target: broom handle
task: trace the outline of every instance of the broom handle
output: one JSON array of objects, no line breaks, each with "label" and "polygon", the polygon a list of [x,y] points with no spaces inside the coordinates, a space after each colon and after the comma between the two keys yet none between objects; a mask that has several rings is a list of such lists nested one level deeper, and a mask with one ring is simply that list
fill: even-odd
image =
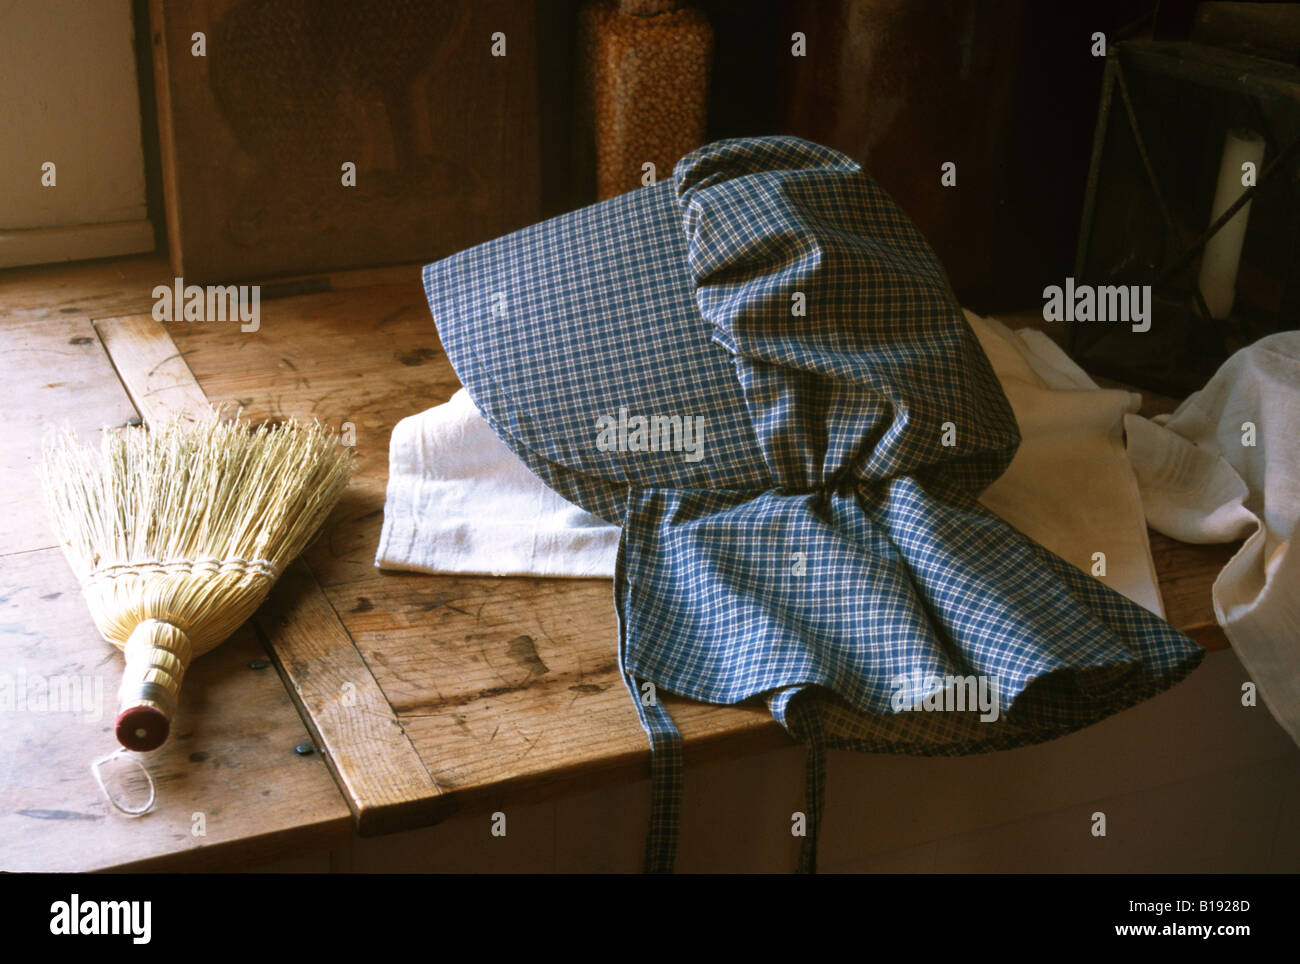
[{"label": "broom handle", "polygon": [[166,740],[185,671],[192,657],[191,639],[183,630],[171,623],[156,619],[146,619],[135,627],[123,648],[126,665],[118,695],[119,709],[115,727],[118,740],[127,749],[144,752],[158,748]]}]

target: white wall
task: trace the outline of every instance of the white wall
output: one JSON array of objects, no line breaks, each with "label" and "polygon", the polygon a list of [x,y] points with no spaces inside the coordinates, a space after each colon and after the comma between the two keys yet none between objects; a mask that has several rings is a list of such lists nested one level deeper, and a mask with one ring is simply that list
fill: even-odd
[{"label": "white wall", "polygon": [[[0,0],[0,266],[113,255],[153,249],[153,232],[147,218],[139,104],[130,0]],[[56,165],[56,186],[41,186],[42,164],[50,160]]]}]

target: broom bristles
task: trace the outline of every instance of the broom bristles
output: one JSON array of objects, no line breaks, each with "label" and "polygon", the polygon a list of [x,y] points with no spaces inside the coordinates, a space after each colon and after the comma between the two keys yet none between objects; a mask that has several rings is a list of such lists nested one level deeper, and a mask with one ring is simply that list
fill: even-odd
[{"label": "broom bristles", "polygon": [[332,433],[317,424],[285,423],[252,427],[246,423],[221,421],[214,415],[194,423],[176,418],[160,429],[103,433],[100,453],[80,443],[69,428],[47,440],[45,451],[45,493],[57,531],[80,577],[111,566],[156,562],[241,559],[267,561],[277,570],[302,551],[337,501],[350,475],[352,457]]},{"label": "broom bristles", "polygon": [[147,706],[164,719],[170,715],[188,660],[215,647],[251,616],[285,566],[304,549],[338,501],[354,467],[352,454],[329,429],[294,421],[253,427],[246,423],[221,421],[215,411],[195,422],[177,417],[160,428],[104,432],[99,452],[80,443],[69,428],[47,437],[44,454],[44,493],[56,532],[83,588],[95,623],[104,638],[127,651],[127,670],[120,697],[125,708]]}]

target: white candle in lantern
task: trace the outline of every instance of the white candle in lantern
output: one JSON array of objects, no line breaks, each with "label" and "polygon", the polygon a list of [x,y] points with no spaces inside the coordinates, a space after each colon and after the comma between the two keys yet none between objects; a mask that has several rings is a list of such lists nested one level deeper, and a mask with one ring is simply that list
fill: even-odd
[{"label": "white candle in lantern", "polygon": [[[1207,242],[1203,252],[1198,286],[1214,319],[1225,319],[1229,317],[1235,297],[1236,280],[1252,201],[1248,202]],[[1265,149],[1265,138],[1251,130],[1237,129],[1227,132],[1210,219],[1211,225],[1237,200],[1246,189],[1242,182],[1247,162],[1253,164],[1257,175]]]}]

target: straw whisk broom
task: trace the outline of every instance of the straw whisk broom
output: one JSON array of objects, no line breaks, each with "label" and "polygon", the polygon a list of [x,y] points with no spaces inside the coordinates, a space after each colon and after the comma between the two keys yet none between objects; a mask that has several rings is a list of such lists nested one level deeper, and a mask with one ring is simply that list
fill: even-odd
[{"label": "straw whisk broom", "polygon": [[79,443],[69,428],[47,438],[44,453],[44,492],[55,529],[80,583],[97,627],[106,640],[124,651],[125,664],[115,728],[118,741],[129,750],[146,751],[160,747],[168,735],[184,674],[192,659],[215,648],[252,615],[288,562],[306,546],[339,499],[353,468],[353,456],[328,429],[295,421],[259,426],[219,420],[215,411],[195,421],[176,417],[160,428],[105,431],[98,451]]}]

